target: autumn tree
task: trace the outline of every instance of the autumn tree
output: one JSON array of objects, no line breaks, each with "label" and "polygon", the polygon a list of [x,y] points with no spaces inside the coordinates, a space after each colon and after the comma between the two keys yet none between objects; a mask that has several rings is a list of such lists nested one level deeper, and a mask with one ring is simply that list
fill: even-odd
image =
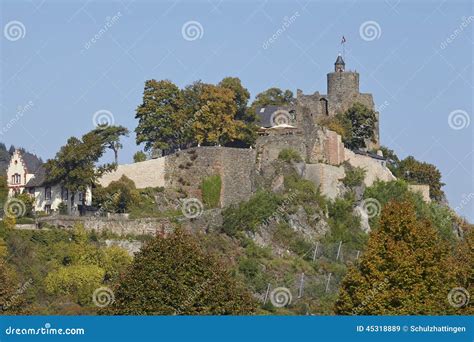
[{"label": "autumn tree", "polygon": [[470,225],[463,222],[464,229],[465,229],[463,238],[458,243],[456,251],[456,266],[457,280],[456,287],[460,290],[458,294],[458,301],[455,303],[459,306],[457,314],[472,315],[474,314],[474,302],[473,298],[474,294],[474,225]]},{"label": "autumn tree", "polygon": [[173,148],[176,144],[175,130],[180,126],[177,120],[182,103],[181,91],[177,86],[170,81],[166,80],[159,81],[153,80],[147,80],[145,85],[142,104],[137,108],[135,118],[139,120],[138,125],[135,130],[137,144],[145,143],[145,151],[156,149],[168,150]]},{"label": "autumn tree", "polygon": [[243,122],[235,119],[237,108],[236,102],[234,100],[234,93],[229,89],[208,84],[203,87],[201,95],[201,102],[202,106],[195,112],[193,126],[196,141],[201,144],[225,144],[241,137],[239,132],[244,126]]},{"label": "autumn tree", "polygon": [[234,98],[237,108],[235,119],[243,122],[244,126],[240,130],[241,139],[233,144],[240,147],[244,147],[253,145],[257,137],[256,124],[255,125],[257,119],[255,111],[248,108],[248,103],[250,96],[249,91],[245,88],[243,86],[240,79],[235,77],[225,77],[218,85],[221,87],[229,89],[234,92]]},{"label": "autumn tree", "polygon": [[447,294],[455,285],[455,272],[453,268],[453,258],[448,244],[439,237],[431,222],[417,219],[416,211],[413,204],[409,201],[402,202],[391,202],[383,208],[378,229],[372,232],[369,238],[367,248],[362,257],[359,264],[351,269],[343,280],[335,307],[336,313],[346,315],[415,315],[446,314],[454,310],[447,300]]},{"label": "autumn tree", "polygon": [[207,253],[198,245],[196,238],[179,230],[165,238],[157,237],[148,243],[135,257],[133,263],[126,274],[122,277],[114,291],[115,295],[115,302],[105,310],[104,314],[125,315],[171,315],[175,314],[194,315],[225,315],[252,314],[256,308],[255,303],[247,289],[238,283],[220,261],[213,255]]}]

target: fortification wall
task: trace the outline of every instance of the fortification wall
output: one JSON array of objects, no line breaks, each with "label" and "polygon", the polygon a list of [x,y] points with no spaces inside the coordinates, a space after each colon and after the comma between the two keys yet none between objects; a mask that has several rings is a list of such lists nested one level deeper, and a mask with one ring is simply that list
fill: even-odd
[{"label": "fortification wall", "polygon": [[335,166],[322,163],[317,163],[315,164],[307,164],[303,173],[303,178],[312,181],[320,190],[321,194],[325,195],[330,199],[334,199],[342,195],[344,191],[344,188],[341,181],[345,176],[345,171],[343,166]]},{"label": "fortification wall", "polygon": [[348,149],[345,149],[345,156],[346,160],[353,166],[362,168],[366,171],[366,175],[363,183],[367,186],[371,186],[376,180],[389,181],[396,180],[396,178],[386,166],[385,166],[383,161],[379,161],[375,159],[368,156],[355,154],[355,153]]},{"label": "fortification wall", "polygon": [[161,187],[165,186],[165,181],[164,177],[165,173],[165,163],[166,157],[162,157],[157,159],[153,159],[137,163],[118,165],[115,171],[104,174],[99,180],[99,184],[105,187],[109,185],[113,181],[117,181],[124,175],[134,181],[137,188],[156,187]]},{"label": "fortification wall", "polygon": [[422,197],[424,201],[428,203],[431,202],[430,194],[430,190],[429,185],[424,185],[410,184],[409,186],[408,184],[409,191],[410,190],[413,192],[421,194]]}]

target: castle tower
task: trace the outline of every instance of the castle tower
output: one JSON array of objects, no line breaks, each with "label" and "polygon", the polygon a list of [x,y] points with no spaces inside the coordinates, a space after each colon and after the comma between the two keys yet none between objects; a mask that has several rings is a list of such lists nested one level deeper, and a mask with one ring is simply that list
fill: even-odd
[{"label": "castle tower", "polygon": [[341,55],[339,55],[336,60],[335,65],[335,71],[327,74],[327,93],[329,105],[328,111],[330,115],[334,115],[341,111],[347,110],[354,101],[354,100],[359,94],[359,73],[345,70],[345,63]]}]

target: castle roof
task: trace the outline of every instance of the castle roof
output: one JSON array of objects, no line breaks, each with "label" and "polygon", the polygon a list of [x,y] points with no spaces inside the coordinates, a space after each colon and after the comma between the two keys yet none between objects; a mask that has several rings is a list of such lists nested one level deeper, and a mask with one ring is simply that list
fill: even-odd
[{"label": "castle roof", "polygon": [[256,108],[256,115],[258,120],[258,124],[262,127],[267,128],[275,126],[275,116],[277,111],[281,110],[288,113],[288,108],[283,106],[269,105],[268,106]]},{"label": "castle roof", "polygon": [[335,65],[345,65],[345,63],[341,55],[338,55],[337,59],[336,60]]}]

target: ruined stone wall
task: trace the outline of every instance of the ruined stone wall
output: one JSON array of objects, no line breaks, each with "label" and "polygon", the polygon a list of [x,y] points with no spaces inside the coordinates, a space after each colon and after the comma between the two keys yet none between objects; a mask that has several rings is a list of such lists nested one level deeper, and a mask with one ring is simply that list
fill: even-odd
[{"label": "ruined stone wall", "polygon": [[137,188],[156,187],[160,187],[165,186],[165,181],[164,177],[165,171],[165,162],[166,156],[161,158],[153,159],[141,162],[130,164],[118,165],[115,171],[104,174],[99,180],[99,184],[105,187],[109,185],[113,181],[117,181],[124,175],[133,180]]},{"label": "ruined stone wall", "polygon": [[320,190],[321,194],[329,198],[330,199],[334,199],[342,195],[344,191],[344,187],[341,181],[345,176],[345,171],[343,166],[334,166],[322,163],[317,163],[315,164],[307,164],[303,173],[303,178],[312,181]]},{"label": "ruined stone wall", "polygon": [[304,136],[301,132],[299,133],[284,135],[271,135],[259,137],[256,142],[256,170],[259,171],[263,169],[273,161],[277,159],[280,152],[285,149],[294,149],[304,160],[307,155],[307,150],[306,141]]},{"label": "ruined stone wall", "polygon": [[204,178],[215,175],[221,176],[222,183],[221,198],[221,205],[226,205],[240,201],[249,197],[254,191],[252,182],[256,155],[256,150],[221,147],[197,147],[177,152],[168,156],[137,163],[124,165],[119,165],[116,171],[104,175],[98,182],[103,186],[107,186],[112,181],[118,180],[123,174],[134,181],[137,188],[156,187],[172,188],[183,192],[189,197],[201,198],[201,183]]},{"label": "ruined stone wall", "polygon": [[396,178],[391,172],[384,164],[383,162],[370,157],[370,156],[356,154],[349,149],[345,149],[345,156],[346,160],[353,166],[363,168],[366,172],[364,183],[366,186],[370,186],[377,180],[385,181],[389,181],[396,180]]},{"label": "ruined stone wall", "polygon": [[421,194],[422,197],[424,201],[428,203],[431,202],[430,194],[430,190],[429,185],[424,185],[410,184],[409,186],[408,184],[408,189],[413,192]]}]

